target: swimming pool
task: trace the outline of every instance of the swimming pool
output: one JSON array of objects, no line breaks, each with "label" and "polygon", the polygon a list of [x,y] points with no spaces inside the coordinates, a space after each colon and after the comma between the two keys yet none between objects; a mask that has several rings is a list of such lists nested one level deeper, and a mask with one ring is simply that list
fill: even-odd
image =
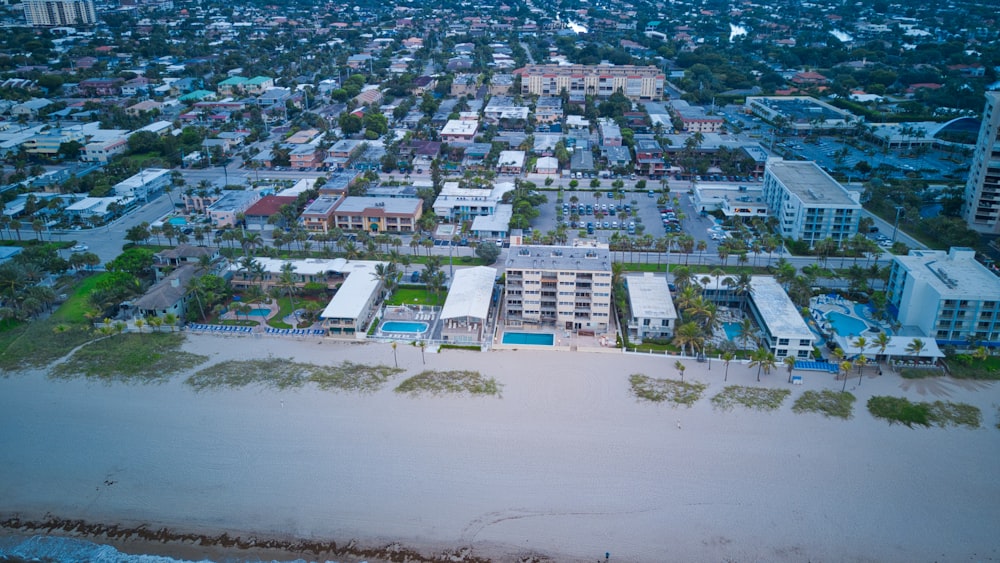
[{"label": "swimming pool", "polygon": [[502,344],[515,344],[538,345],[552,346],[554,342],[554,334],[538,333],[504,332],[502,340]]},{"label": "swimming pool", "polygon": [[724,330],[728,340],[733,341],[738,341],[740,337],[740,327],[741,323],[735,322],[726,322],[721,324]]},{"label": "swimming pool", "polygon": [[831,311],[826,314],[826,319],[832,326],[840,336],[859,336],[869,328],[866,322],[859,319],[840,313]]},{"label": "swimming pool", "polygon": [[264,317],[269,316],[270,310],[265,308],[256,308],[250,309],[247,313],[247,315],[252,316],[259,316]]},{"label": "swimming pool", "polygon": [[428,328],[428,323],[422,322],[400,321],[387,321],[382,324],[381,329],[384,332],[413,333],[417,334],[426,332]]},{"label": "swimming pool", "polygon": [[187,220],[183,217],[173,217],[169,219],[168,218],[168,223],[172,224],[173,225],[187,225]]}]

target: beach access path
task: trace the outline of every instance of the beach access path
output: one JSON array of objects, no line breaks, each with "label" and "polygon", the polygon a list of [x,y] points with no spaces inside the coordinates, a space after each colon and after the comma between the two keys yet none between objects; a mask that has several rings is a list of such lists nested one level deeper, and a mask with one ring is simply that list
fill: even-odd
[{"label": "beach access path", "polygon": [[[612,561],[927,561],[1000,559],[998,543],[1000,484],[994,470],[1000,457],[1000,431],[995,426],[1000,393],[996,384],[936,379],[918,382],[868,374],[858,389],[853,420],[792,413],[791,404],[803,390],[841,389],[831,375],[803,371],[804,386],[788,386],[784,369],[771,373],[761,385],[792,389],[792,395],[776,413],[714,409],[708,399],[723,389],[723,364],[688,361],[685,379],[709,383],[705,396],[690,409],[638,401],[629,391],[628,374],[677,378],[673,357],[522,350],[480,353],[452,350],[427,354],[424,366],[419,348],[399,345],[399,364],[408,370],[379,392],[368,394],[322,391],[311,387],[286,391],[259,388],[195,392],[178,377],[163,385],[106,385],[83,380],[49,381],[41,371],[0,377],[0,515],[42,519],[46,515],[210,534],[214,531],[357,542],[368,546],[397,542],[429,554],[464,545],[496,561],[513,561],[526,554],[544,554],[556,561],[595,561],[610,552]],[[282,357],[317,363],[394,363],[390,346],[232,339],[207,335],[189,338],[184,349],[219,360]],[[984,428],[909,428],[873,419],[864,407],[872,393],[973,403],[983,409]],[[474,369],[502,383],[502,397],[397,395],[392,389],[401,380],[424,369]],[[756,370],[733,361],[728,384],[756,385]]]}]

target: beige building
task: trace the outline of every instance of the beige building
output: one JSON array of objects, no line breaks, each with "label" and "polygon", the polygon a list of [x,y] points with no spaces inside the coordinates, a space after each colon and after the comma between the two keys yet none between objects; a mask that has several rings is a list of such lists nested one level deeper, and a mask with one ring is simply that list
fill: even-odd
[{"label": "beige building", "polygon": [[93,0],[26,0],[23,4],[26,18],[29,25],[37,27],[87,25],[92,25],[97,23],[95,6]]},{"label": "beige building", "polygon": [[605,98],[620,90],[629,98],[635,100],[660,100],[663,95],[665,76],[656,66],[641,67],[630,65],[599,65],[595,66],[581,65],[528,65],[513,72],[521,77],[521,95],[559,96],[564,88],[571,97],[580,98],[589,95]]},{"label": "beige building", "polygon": [[592,332],[608,330],[611,317],[612,272],[610,252],[607,247],[512,246],[505,267],[506,274],[504,308],[504,322],[506,326],[552,326],[560,329]]}]

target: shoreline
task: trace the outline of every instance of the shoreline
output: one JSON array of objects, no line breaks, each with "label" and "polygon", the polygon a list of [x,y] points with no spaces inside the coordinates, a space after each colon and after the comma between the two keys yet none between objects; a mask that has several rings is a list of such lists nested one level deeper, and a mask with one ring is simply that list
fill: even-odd
[{"label": "shoreline", "polygon": [[[291,561],[295,560],[320,561],[335,557],[343,563],[389,563],[400,561],[415,563],[432,563],[445,557],[450,561],[465,563],[489,563],[498,560],[471,555],[472,549],[464,547],[440,550],[435,556],[395,542],[366,546],[354,540],[339,543],[332,540],[302,539],[285,539],[250,533],[221,532],[216,534],[190,533],[162,527],[97,523],[49,516],[44,520],[23,520],[16,516],[0,515],[0,530],[9,535],[25,539],[36,536],[76,539],[113,547],[123,553],[134,555],[155,555],[190,561],[208,561],[256,560]],[[526,563],[546,560],[530,557],[517,559]]]},{"label": "shoreline", "polygon": [[[0,514],[34,524],[2,528],[23,535],[32,529],[101,542],[107,535],[122,552],[175,554],[188,559],[245,557],[265,543],[280,558],[322,559],[311,551],[328,549],[341,560],[396,561],[592,561],[606,553],[627,561],[864,559],[910,561],[968,558],[997,559],[992,499],[1000,498],[1000,487],[985,469],[1000,456],[994,425],[1000,394],[995,383],[864,376],[851,421],[791,412],[791,404],[803,390],[840,389],[843,381],[806,371],[803,385],[789,386],[783,371],[766,376],[760,386],[791,389],[792,394],[776,412],[714,409],[708,399],[727,385],[756,385],[756,370],[734,362],[724,383],[722,366],[687,361],[686,380],[708,383],[706,394],[690,408],[639,401],[628,390],[629,373],[676,379],[675,358],[625,354],[556,353],[549,351],[428,353],[403,345],[396,351],[404,373],[373,393],[323,392],[311,386],[286,390],[257,387],[195,392],[179,376],[159,385],[102,384],[84,380],[50,381],[42,371],[0,378],[0,422],[7,430],[0,447]],[[394,364],[390,346],[257,340],[253,342],[205,336],[187,339],[183,350],[210,356],[209,362],[276,357],[321,364]],[[983,410],[983,428],[910,428],[873,419],[864,404],[872,394],[970,402]],[[394,385],[424,369],[474,369],[502,383],[502,397],[397,394]]]}]

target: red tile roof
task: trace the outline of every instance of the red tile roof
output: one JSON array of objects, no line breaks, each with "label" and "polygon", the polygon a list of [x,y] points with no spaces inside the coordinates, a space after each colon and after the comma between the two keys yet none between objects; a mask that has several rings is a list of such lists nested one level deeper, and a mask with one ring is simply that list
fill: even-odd
[{"label": "red tile roof", "polygon": [[290,204],[294,205],[298,198],[291,196],[272,196],[265,196],[245,211],[245,216],[258,216],[269,217],[276,214],[283,205]]}]

